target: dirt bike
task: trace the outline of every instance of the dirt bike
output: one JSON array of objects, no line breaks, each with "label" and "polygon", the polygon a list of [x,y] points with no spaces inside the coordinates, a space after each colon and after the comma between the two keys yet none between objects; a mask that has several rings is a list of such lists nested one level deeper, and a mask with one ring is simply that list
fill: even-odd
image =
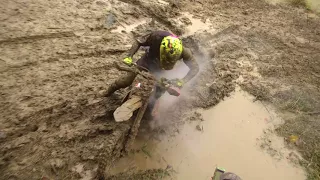
[{"label": "dirt bike", "polygon": [[148,69],[145,68],[134,63],[132,66],[125,65],[124,63],[116,63],[116,68],[122,71],[132,72],[137,74],[133,82],[129,88],[129,90],[126,94],[121,103],[121,106],[116,109],[113,114],[116,122],[122,122],[126,121],[133,120],[125,146],[125,151],[128,152],[131,148],[134,141],[137,135],[139,127],[140,127],[140,123],[146,111],[150,97],[153,95],[156,86],[160,87],[171,95],[176,96],[180,96],[180,89],[174,86],[175,80],[169,80],[165,78],[158,80],[150,73]]}]

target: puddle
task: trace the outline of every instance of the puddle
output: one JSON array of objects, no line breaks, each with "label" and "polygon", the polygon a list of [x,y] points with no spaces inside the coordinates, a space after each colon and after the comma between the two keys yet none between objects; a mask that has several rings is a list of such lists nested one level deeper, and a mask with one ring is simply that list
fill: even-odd
[{"label": "puddle", "polygon": [[[183,36],[183,37],[192,35],[196,33],[197,31],[214,30],[212,27],[212,25],[209,19],[207,19],[204,23],[201,19],[195,18],[194,19],[193,15],[187,12],[183,13],[182,12],[182,16],[180,18],[180,20],[172,19],[173,21],[177,21],[178,24],[183,24],[183,18],[188,18],[190,23],[191,24],[186,26],[186,31]],[[122,25],[117,26],[117,28],[113,30],[110,31],[113,33],[121,33],[124,31],[128,33],[132,31],[137,27],[140,25],[145,24],[151,21],[151,19],[143,18],[144,19],[139,19],[134,22],[130,23],[130,25],[126,25],[120,24]],[[167,2],[159,0],[158,2],[162,4]]]},{"label": "puddle", "polygon": [[272,147],[279,156],[273,157],[268,153],[260,148],[260,142],[259,138],[266,136],[265,130],[273,127],[273,124],[280,122],[275,113],[268,109],[259,101],[253,102],[253,97],[238,89],[231,96],[211,109],[205,110],[199,110],[205,121],[186,123],[175,136],[164,135],[157,140],[149,138],[149,135],[141,135],[136,139],[135,148],[141,151],[130,155],[119,160],[111,171],[112,174],[126,171],[130,169],[141,170],[156,168],[165,168],[170,165],[175,172],[173,179],[193,180],[198,179],[209,180],[213,173],[216,166],[224,167],[228,171],[238,174],[242,179],[251,180],[261,180],[280,179],[301,180],[305,179],[304,171],[300,168],[295,166],[286,159],[287,155],[292,152],[284,148],[284,144],[282,138],[276,136],[271,133]]},{"label": "puddle", "polygon": [[210,28],[212,24],[210,22],[208,18],[204,23],[201,19],[194,18],[193,15],[187,12],[185,12],[181,14],[183,15],[183,16],[188,18],[191,22],[192,24],[186,27],[186,31],[184,35],[185,36],[189,36],[194,34],[198,31],[203,31],[208,30],[213,28]]}]

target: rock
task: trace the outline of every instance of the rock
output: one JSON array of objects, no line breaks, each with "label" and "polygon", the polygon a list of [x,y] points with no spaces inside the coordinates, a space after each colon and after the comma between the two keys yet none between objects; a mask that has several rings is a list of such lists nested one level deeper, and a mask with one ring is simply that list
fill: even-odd
[{"label": "rock", "polygon": [[202,131],[202,129],[199,124],[198,126],[197,124],[196,128],[198,131]]}]

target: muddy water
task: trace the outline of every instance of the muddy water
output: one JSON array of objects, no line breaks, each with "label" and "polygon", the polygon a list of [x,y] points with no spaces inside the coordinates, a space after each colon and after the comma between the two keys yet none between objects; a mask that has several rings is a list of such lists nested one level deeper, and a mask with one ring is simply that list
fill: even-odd
[{"label": "muddy water", "polygon": [[203,179],[210,179],[216,166],[222,166],[228,170],[236,173],[244,179],[249,180],[259,179],[260,180],[280,179],[301,180],[305,179],[305,174],[301,169],[288,162],[286,158],[290,151],[285,149],[281,138],[275,136],[271,138],[277,153],[282,155],[281,158],[276,159],[260,148],[260,143],[258,139],[262,137],[265,129],[272,128],[273,124],[279,122],[274,113],[259,102],[253,102],[253,98],[244,92],[238,89],[232,96],[211,109],[205,110],[199,110],[204,117],[204,121],[198,122],[186,123],[174,136],[164,135],[156,140],[148,135],[141,135],[136,141],[135,148],[140,150],[138,153],[132,154],[122,159],[116,163],[112,172],[113,174],[133,169],[144,169],[172,167],[175,172],[173,179],[182,179],[186,180]]},{"label": "muddy water", "polygon": [[187,36],[195,34],[198,31],[204,31],[210,29],[211,29],[212,32],[213,30],[211,26],[212,26],[208,18],[205,22],[200,19],[194,18],[195,17],[191,14],[187,12],[185,12],[181,14],[183,15],[183,16],[188,18],[192,24],[191,25],[186,27],[186,31],[184,35],[182,36]]}]

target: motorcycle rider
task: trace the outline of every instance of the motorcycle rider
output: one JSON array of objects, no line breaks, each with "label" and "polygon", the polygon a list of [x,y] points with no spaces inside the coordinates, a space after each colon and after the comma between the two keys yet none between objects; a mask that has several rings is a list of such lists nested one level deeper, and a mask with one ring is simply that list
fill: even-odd
[{"label": "motorcycle rider", "polygon": [[[173,69],[175,65],[178,61],[182,59],[185,64],[189,67],[189,71],[185,77],[181,79],[176,79],[174,86],[182,88],[184,84],[190,81],[199,71],[199,66],[191,52],[188,48],[184,47],[181,40],[175,35],[169,32],[165,31],[155,31],[146,35],[135,40],[135,41],[128,53],[123,62],[128,65],[131,66],[133,62],[132,58],[134,54],[138,51],[141,46],[145,47],[149,47],[145,54],[137,61],[137,65],[141,66],[149,70],[153,74],[155,75],[160,72],[165,70],[169,70]],[[136,74],[131,72],[126,75],[126,76],[114,82],[109,88],[106,93],[106,96],[108,96],[115,92],[116,90],[130,86],[135,78]],[[158,100],[165,92],[160,88],[156,87],[155,97],[156,105]]]}]

